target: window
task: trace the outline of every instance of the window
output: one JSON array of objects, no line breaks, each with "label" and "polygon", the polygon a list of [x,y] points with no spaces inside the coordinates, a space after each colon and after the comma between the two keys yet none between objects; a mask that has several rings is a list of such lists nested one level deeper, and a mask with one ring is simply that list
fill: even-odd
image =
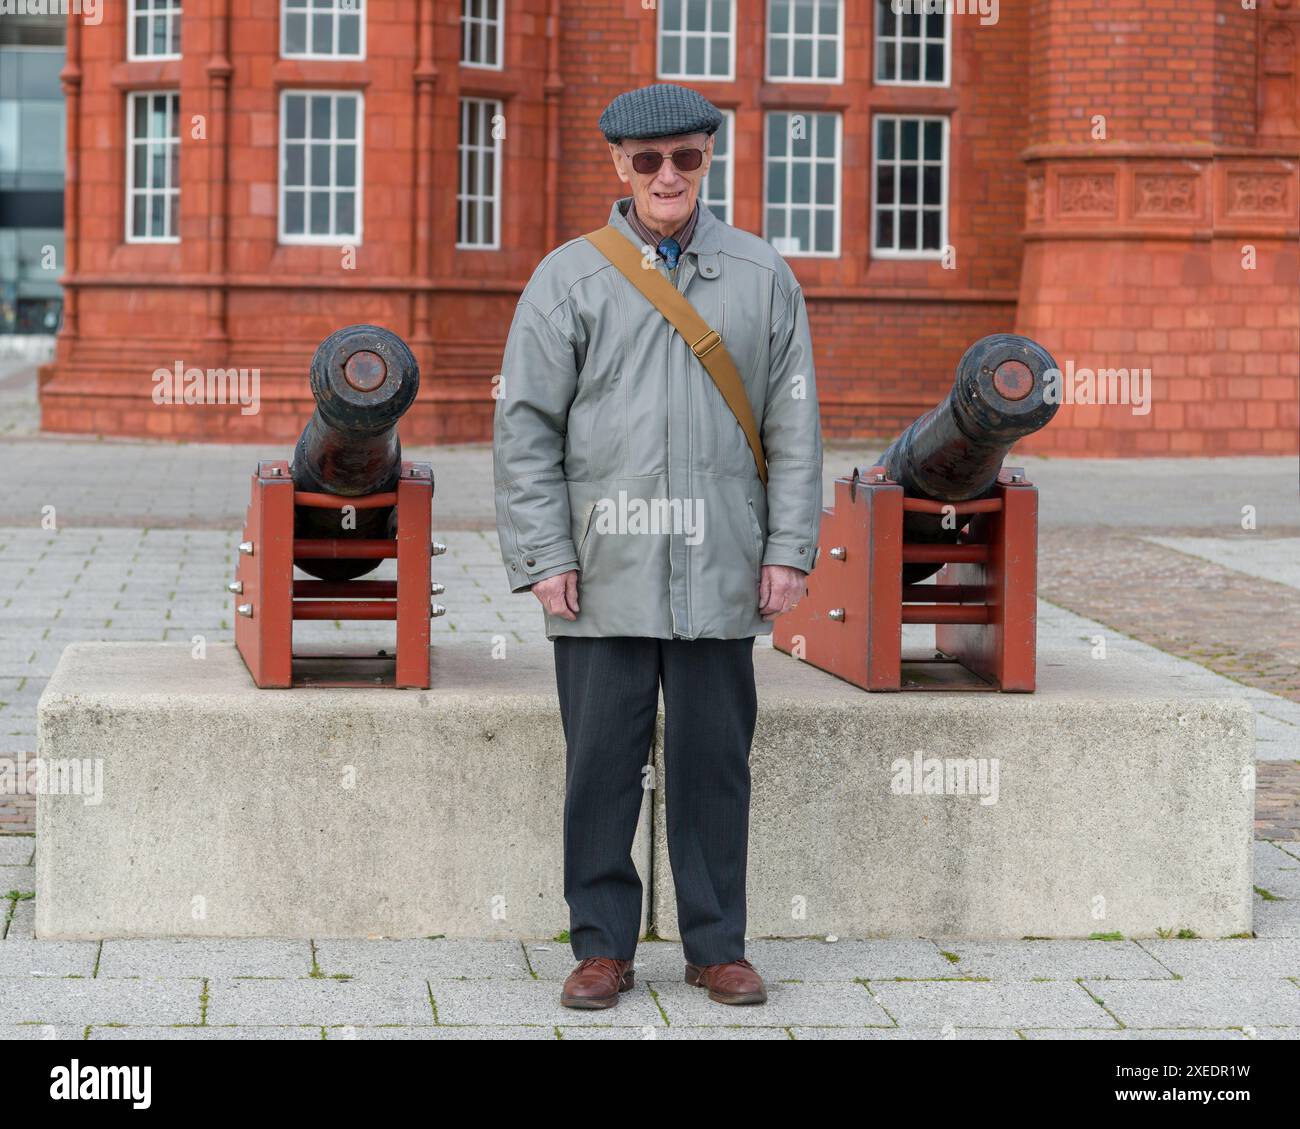
[{"label": "window", "polygon": [[940,258],[947,243],[947,173],[948,119],[944,117],[909,116],[877,116],[874,121],[874,140],[872,252],[879,257],[910,258]]},{"label": "window", "polygon": [[733,168],[731,139],[734,131],[734,111],[724,109],[722,123],[714,134],[714,147],[709,171],[701,188],[701,204],[710,208],[718,219],[730,224],[733,194],[732,172]]},{"label": "window", "polygon": [[282,242],[338,244],[360,242],[362,225],[362,169],[363,99],[360,93],[298,91],[284,91],[281,99],[279,237]]},{"label": "window", "polygon": [[128,39],[128,59],[180,58],[180,34],[181,0],[131,0]]},{"label": "window", "polygon": [[179,163],[179,92],[130,93],[127,103],[127,127],[126,238],[128,242],[178,242]]},{"label": "window", "polygon": [[496,68],[502,68],[504,0],[463,0],[462,17],[462,41],[461,62],[466,65]]},{"label": "window", "polygon": [[365,53],[364,0],[282,0],[281,53],[283,57],[316,58],[363,58]]},{"label": "window", "polygon": [[784,255],[835,256],[839,254],[840,136],[841,119],[838,113],[777,112],[767,114],[766,142],[765,237]]},{"label": "window", "polygon": [[458,248],[495,248],[499,246],[500,224],[500,139],[493,136],[494,118],[502,112],[502,103],[491,99],[461,99],[461,116],[459,142]]},{"label": "window", "polygon": [[843,0],[768,0],[768,79],[776,81],[806,81],[839,82],[842,74]]},{"label": "window", "polygon": [[875,33],[876,55],[875,79],[880,84],[948,85],[950,14],[945,14],[944,5],[932,5],[939,10],[923,14],[923,9],[928,6],[919,2],[902,4],[895,10],[896,0],[876,0],[876,26]]},{"label": "window", "polygon": [[731,80],[734,76],[735,0],[661,0],[659,10],[659,77]]}]

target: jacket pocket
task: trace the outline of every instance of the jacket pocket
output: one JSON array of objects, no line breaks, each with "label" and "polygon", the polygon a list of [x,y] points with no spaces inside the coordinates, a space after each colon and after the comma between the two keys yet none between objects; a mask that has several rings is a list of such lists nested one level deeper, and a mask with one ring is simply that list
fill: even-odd
[{"label": "jacket pocket", "polygon": [[588,507],[582,535],[577,547],[578,568],[580,572],[585,569],[586,552],[594,522],[594,518],[597,507],[597,503],[593,503]]},{"label": "jacket pocket", "polygon": [[752,499],[747,501],[747,510],[755,548],[755,554],[760,563],[762,556],[765,538],[761,525],[757,517]]}]

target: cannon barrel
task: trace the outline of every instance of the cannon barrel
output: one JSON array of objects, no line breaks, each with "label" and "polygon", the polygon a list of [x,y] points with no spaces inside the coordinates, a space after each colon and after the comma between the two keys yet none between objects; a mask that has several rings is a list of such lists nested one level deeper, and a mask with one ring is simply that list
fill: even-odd
[{"label": "cannon barrel", "polygon": [[[416,397],[419,385],[418,363],[404,341],[394,333],[373,325],[352,325],[332,333],[317,348],[310,366],[310,383],[317,407],[297,442],[291,464],[291,474],[296,490],[353,497],[395,490],[401,475],[401,447],[396,428],[398,421]],[[344,511],[300,506],[295,507],[295,538],[383,538],[395,536],[395,514],[392,507],[353,510],[345,520]],[[373,570],[380,562],[372,559],[319,559],[297,561],[298,567],[323,580],[349,580]]]},{"label": "cannon barrel", "polygon": [[[876,461],[909,497],[952,503],[987,497],[993,492],[1003,461],[1016,441],[1041,429],[1051,420],[1059,406],[1059,397],[1048,396],[1048,373],[1057,369],[1053,358],[1038,343],[1019,335],[995,334],[974,342],[959,361],[953,388],[945,400],[912,423]],[[907,513],[904,522],[904,540],[909,543],[934,544],[955,542],[964,522],[937,515]],[[938,571],[938,565],[911,564],[904,566],[904,584],[914,584]]]}]

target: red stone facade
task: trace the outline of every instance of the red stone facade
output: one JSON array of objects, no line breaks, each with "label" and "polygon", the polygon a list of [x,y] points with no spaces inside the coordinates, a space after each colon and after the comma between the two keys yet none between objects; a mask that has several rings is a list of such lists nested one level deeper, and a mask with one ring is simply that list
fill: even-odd
[{"label": "red stone facade", "polygon": [[[424,386],[402,430],[407,443],[490,439],[493,382],[517,296],[540,257],[562,241],[602,224],[621,188],[594,123],[618,91],[656,80],[658,12],[642,0],[505,0],[505,61],[500,71],[461,66],[461,3],[447,0],[368,0],[363,61],[282,59],[279,4],[237,0],[185,0],[179,61],[127,61],[125,0],[92,28],[71,17],[65,78],[69,135],[64,324],[55,361],[41,372],[42,425],[46,430],[289,443],[311,410],[305,367],[318,340],[345,323],[372,321],[403,334],[420,360]],[[1230,0],[1002,0],[995,25],[960,11],[952,17],[950,84],[938,88],[874,82],[875,5],[844,0],[842,82],[768,82],[765,78],[766,0],[737,0],[734,80],[689,83],[735,114],[733,224],[763,231],[764,113],[784,110],[842,114],[839,256],[789,258],[808,298],[827,437],[891,434],[945,394],[961,351],[984,333],[1014,330],[1037,338],[1070,370],[1151,370],[1148,409],[1069,403],[1027,451],[1105,455],[1296,452],[1300,341],[1300,164],[1300,1],[1260,0],[1256,11]],[[277,230],[281,90],[355,90],[364,92],[364,232],[348,264],[340,247],[280,243]],[[873,257],[870,236],[873,114],[930,113],[949,119],[948,262]],[[179,242],[159,244],[125,242],[126,96],[148,89],[180,91]],[[459,98],[500,98],[504,111],[500,250],[457,249]],[[261,411],[246,416],[237,405],[155,405],[152,372],[182,366],[260,369]]]}]

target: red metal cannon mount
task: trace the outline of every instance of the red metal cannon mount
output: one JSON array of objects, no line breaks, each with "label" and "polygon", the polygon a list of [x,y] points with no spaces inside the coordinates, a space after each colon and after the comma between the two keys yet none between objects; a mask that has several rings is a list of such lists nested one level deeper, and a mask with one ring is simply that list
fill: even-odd
[{"label": "red metal cannon mount", "polygon": [[[237,648],[259,688],[311,685],[430,687],[430,619],[446,611],[430,600],[445,588],[430,581],[431,557],[446,551],[445,545],[430,542],[434,479],[430,464],[402,461],[396,424],[418,393],[419,373],[415,358],[401,338],[382,327],[355,324],[331,334],[316,350],[309,373],[317,407],[296,445],[292,461],[262,460],[253,476],[236,577],[228,587],[236,599],[235,634]],[[396,652],[295,652],[292,627],[297,620],[392,620],[396,626]],[[396,559],[396,579],[357,579],[387,559]],[[295,579],[295,567],[310,577]]]},{"label": "red metal cannon mount", "polygon": [[[1049,393],[1057,366],[1043,348],[1025,337],[998,334],[977,341],[961,358],[950,397],[914,422],[879,458],[869,472],[835,479],[833,508],[823,511],[818,547],[805,598],[774,622],[773,646],[867,690],[992,690],[1031,693],[1035,688],[1036,648],[1037,492],[1020,468],[1002,466],[1014,442],[1046,425],[1060,405]],[[902,639],[905,624],[935,624],[935,646],[926,656],[903,656]],[[921,583],[937,573],[935,584]]]},{"label": "red metal cannon mount", "polygon": [[[993,497],[948,505],[950,516],[964,531],[955,544],[913,544],[904,538],[904,518],[911,513],[944,515],[944,503],[905,497],[903,487],[889,478],[882,467],[873,467],[863,479],[858,472],[834,480],[835,507],[824,510],[816,566],[807,581],[808,595],[774,623],[773,645],[866,690],[993,690],[1028,692],[1035,690],[1037,491],[1019,468],[1003,468]],[[935,652],[929,657],[902,655],[903,624],[935,624]],[[903,569],[905,565],[944,565],[933,584],[904,584]]]},{"label": "red metal cannon mount", "polygon": [[[296,491],[287,460],[261,460],[251,481],[251,493],[235,581],[228,587],[236,596],[235,643],[258,688],[277,688],[307,685],[362,686],[381,685],[427,689],[430,685],[430,618],[446,611],[430,597],[444,592],[444,586],[430,582],[431,557],[446,551],[445,545],[431,542],[432,469],[428,463],[403,462],[396,490],[355,497]],[[293,625],[296,620],[393,620],[396,624],[396,652],[294,652]],[[348,504],[360,512],[393,506],[398,519],[395,538],[295,538],[295,507],[340,511]],[[325,560],[396,561],[397,580],[329,580],[293,578],[296,562]]]}]

